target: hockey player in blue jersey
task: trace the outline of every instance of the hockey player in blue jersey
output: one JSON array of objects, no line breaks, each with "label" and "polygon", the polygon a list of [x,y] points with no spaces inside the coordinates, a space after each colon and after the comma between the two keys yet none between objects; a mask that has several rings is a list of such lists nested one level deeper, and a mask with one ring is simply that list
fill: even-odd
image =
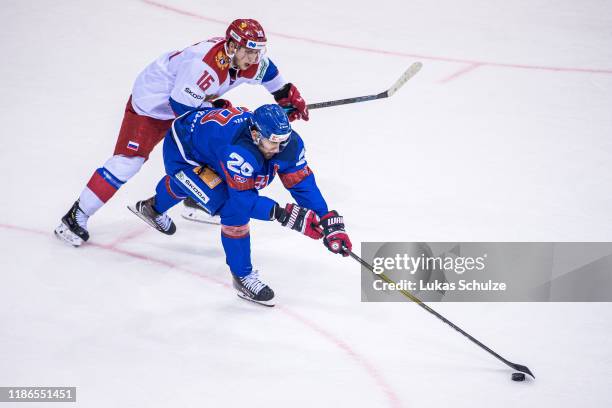
[{"label": "hockey player in blue jersey", "polygon": [[[321,239],[330,251],[347,256],[352,247],[341,216],[335,211],[330,211],[317,185],[312,171],[306,163],[304,144],[300,136],[293,130],[283,109],[277,105],[263,105],[252,113],[242,108],[208,109],[188,112],[175,120],[164,140],[163,152],[166,174],[156,186],[156,195],[129,208],[137,215],[156,229],[168,235],[174,234],[176,227],[165,211],[190,196],[209,213],[221,215],[221,240],[239,297],[269,306],[273,305],[274,291],[262,282],[251,264],[249,224],[250,219],[274,221],[314,239]],[[278,176],[297,203],[283,206],[269,198],[258,193]]]}]

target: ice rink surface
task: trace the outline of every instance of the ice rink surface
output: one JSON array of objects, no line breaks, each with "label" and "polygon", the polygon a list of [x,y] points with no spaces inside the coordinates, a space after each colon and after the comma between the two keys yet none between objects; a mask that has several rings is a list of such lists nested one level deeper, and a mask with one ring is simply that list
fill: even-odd
[{"label": "ice rink surface", "polygon": [[[612,375],[612,306],[600,303],[431,304],[439,311],[510,360],[530,366],[538,380],[521,383],[510,382],[510,370],[412,303],[361,304],[358,264],[327,252],[322,245],[271,223],[252,222],[253,262],[277,294],[277,307],[268,309],[239,300],[232,291],[217,228],[181,220],[179,207],[171,210],[179,231],[172,237],[163,236],[129,213],[125,205],[150,196],[163,171],[160,148],[146,165],[90,222],[91,244],[75,250],[54,239],[52,232],[93,172],[110,156],[133,80],[141,69],[160,54],[224,33],[227,22],[239,17],[257,18],[268,31],[268,52],[286,78],[297,84],[308,103],[379,92],[389,86],[413,61],[423,61],[424,69],[391,99],[313,111],[309,122],[294,124],[307,143],[309,163],[330,206],[343,214],[357,251],[361,241],[608,241],[612,240],[612,5],[609,1],[480,1],[280,2],[199,2],[194,0],[118,1],[1,1],[0,66],[2,133],[0,215],[0,386],[77,386],[77,403],[54,407],[297,407],[326,406],[411,407],[608,407],[612,402],[609,386]],[[226,95],[236,105],[254,107],[273,100],[263,88],[243,86]],[[264,192],[283,204],[290,198],[278,181]]]}]

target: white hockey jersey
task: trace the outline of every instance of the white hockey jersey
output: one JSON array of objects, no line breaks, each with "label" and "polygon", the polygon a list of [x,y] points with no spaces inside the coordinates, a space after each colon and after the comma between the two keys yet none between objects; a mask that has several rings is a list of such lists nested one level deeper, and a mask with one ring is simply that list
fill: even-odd
[{"label": "white hockey jersey", "polygon": [[138,114],[163,120],[172,119],[176,116],[170,105],[170,98],[181,104],[195,108],[212,106],[210,102],[242,83],[263,84],[269,92],[273,92],[281,88],[286,82],[275,68],[266,76],[267,69],[272,65],[268,58],[264,55],[258,64],[252,65],[244,71],[238,71],[235,78],[230,78],[229,72],[231,57],[227,55],[224,45],[225,38],[213,38],[185,48],[181,51],[175,51],[164,54],[145,68],[137,77],[132,92],[132,104],[134,109]]}]

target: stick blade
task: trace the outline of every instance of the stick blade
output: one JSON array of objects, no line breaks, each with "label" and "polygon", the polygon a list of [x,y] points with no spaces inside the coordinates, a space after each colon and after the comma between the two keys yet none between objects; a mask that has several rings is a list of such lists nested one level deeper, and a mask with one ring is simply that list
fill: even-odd
[{"label": "stick blade", "polygon": [[534,380],[535,378],[535,376],[528,367],[523,365],[511,363],[510,366],[517,371],[530,375]]},{"label": "stick blade", "polygon": [[420,71],[423,65],[421,62],[414,62],[400,77],[387,91],[387,97],[390,97],[410,79]]}]

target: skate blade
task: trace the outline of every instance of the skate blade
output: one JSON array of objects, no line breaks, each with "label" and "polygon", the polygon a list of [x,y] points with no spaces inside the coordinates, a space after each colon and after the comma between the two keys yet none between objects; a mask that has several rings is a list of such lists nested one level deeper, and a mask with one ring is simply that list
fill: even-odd
[{"label": "skate blade", "polygon": [[272,299],[268,301],[258,301],[251,298],[245,295],[241,292],[237,292],[237,296],[241,298],[242,299],[264,306],[269,307],[273,307],[275,306],[274,299]]},{"label": "skate blade", "polygon": [[172,223],[174,227],[169,230],[170,231],[165,231],[159,228],[157,224],[150,220],[145,216],[140,213],[135,207],[128,205],[127,208],[133,213],[150,226],[161,233],[165,235],[172,235],[176,232],[176,228],[173,223]]},{"label": "skate blade", "polygon": [[[208,224],[215,225],[220,225],[220,217],[216,216],[210,216],[206,213],[204,211],[200,211],[196,210],[197,211],[184,211],[180,216],[185,219],[190,221]],[[198,212],[204,213],[201,216]]]},{"label": "skate blade", "polygon": [[61,223],[54,231],[55,236],[61,241],[68,245],[76,248],[81,246],[85,241],[77,235],[72,232],[64,223]]},{"label": "skate blade", "polygon": [[156,224],[151,221],[139,212],[135,207],[128,205],[127,208],[133,213],[146,223],[157,231],[164,232],[159,230]]},{"label": "skate blade", "polygon": [[137,216],[146,223],[150,226],[156,229],[157,229],[157,226],[153,224],[150,220],[145,217],[134,207],[130,205],[127,206],[127,207],[131,212]]}]

